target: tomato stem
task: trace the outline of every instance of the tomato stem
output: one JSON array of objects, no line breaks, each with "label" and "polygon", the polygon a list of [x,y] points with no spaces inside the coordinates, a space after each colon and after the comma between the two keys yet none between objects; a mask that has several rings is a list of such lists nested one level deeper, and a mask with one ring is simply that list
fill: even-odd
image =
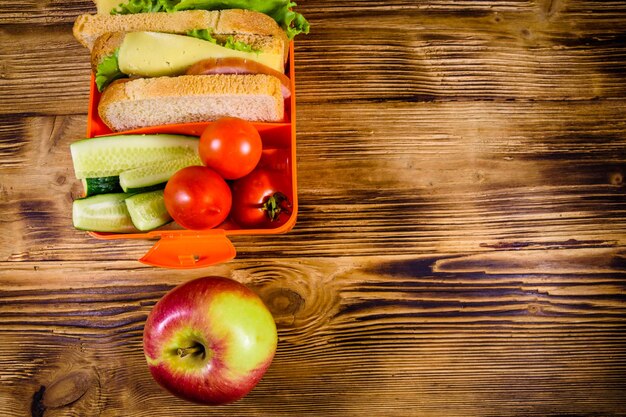
[{"label": "tomato stem", "polygon": [[267,199],[263,205],[263,209],[267,215],[270,221],[277,221],[281,213],[291,214],[292,205],[287,196],[281,192],[277,192],[267,198]]}]

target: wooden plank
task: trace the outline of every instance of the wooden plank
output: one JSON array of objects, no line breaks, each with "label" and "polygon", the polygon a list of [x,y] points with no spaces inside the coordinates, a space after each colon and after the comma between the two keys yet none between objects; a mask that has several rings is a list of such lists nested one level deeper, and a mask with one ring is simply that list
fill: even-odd
[{"label": "wooden plank", "polygon": [[[615,19],[617,27],[602,31],[582,22],[573,23],[574,17],[563,16],[556,22],[547,21],[537,14],[491,14],[477,17],[406,11],[402,10],[357,18],[353,15],[327,18],[320,22],[315,35],[301,39],[297,45],[301,55],[297,62],[299,102],[332,102],[344,100],[381,100],[418,101],[480,99],[553,100],[592,99],[598,97],[623,97],[624,52],[623,43],[625,32]],[[367,33],[367,37],[355,37],[353,33]],[[343,39],[355,39],[346,45]]]},{"label": "wooden plank", "polygon": [[0,2],[0,24],[18,24],[39,25],[46,25],[54,23],[72,23],[78,15],[86,13],[96,13],[95,2],[90,0],[50,0],[43,2],[35,0],[14,0]]},{"label": "wooden plank", "polygon": [[[331,4],[320,1],[307,0],[298,4],[297,10],[315,23],[317,19],[322,19],[330,13],[344,13],[352,11],[367,12],[376,12],[380,10],[408,9],[429,10],[461,10],[469,13],[477,11],[517,11],[532,8],[532,4],[526,0],[515,0],[501,1],[495,4],[479,0],[461,0],[452,2],[448,0],[432,0],[416,2],[409,0],[394,0],[382,2],[377,2],[358,0],[347,3],[335,3]],[[17,0],[0,4],[0,24],[55,23],[59,22],[70,23],[81,13],[95,13],[95,7],[93,2],[89,0],[52,0],[42,3],[30,0]]]},{"label": "wooden plank", "polygon": [[[591,99],[602,97],[623,98],[626,93],[622,75],[626,72],[626,52],[622,46],[626,30],[620,22],[626,21],[626,10],[604,7],[608,15],[600,13],[602,20],[582,9],[567,6],[547,18],[543,9],[473,13],[396,8],[353,10],[327,14],[315,23],[315,29],[310,35],[299,38],[296,44],[299,103],[325,103],[347,100],[406,101],[501,99],[526,100]],[[88,52],[73,39],[70,23],[41,26],[22,24],[3,25],[1,31],[4,41],[0,48],[0,113],[72,114],[85,112],[88,93],[89,63]],[[36,42],[45,35],[46,43]],[[361,31],[368,36],[355,37]]]},{"label": "wooden plank", "polygon": [[88,50],[75,41],[71,33],[71,25],[34,26],[30,25],[0,25],[0,35],[4,41],[0,47],[0,115],[11,114],[45,114],[50,115],[87,112],[89,92],[90,62]]},{"label": "wooden plank", "polygon": [[[410,254],[434,251],[470,251],[499,242],[565,242],[569,240],[624,243],[624,214],[623,185],[626,138],[623,133],[626,120],[622,101],[580,103],[496,103],[344,104],[341,112],[321,117],[315,107],[304,107],[299,115],[298,155],[299,217],[295,229],[286,235],[233,238],[241,257],[275,254],[298,257],[305,255],[373,255],[381,251]],[[6,163],[0,168],[2,193],[0,205],[7,220],[0,238],[0,260],[28,260],[139,259],[153,243],[149,241],[99,241],[71,228],[71,201],[81,194],[81,184],[74,178],[68,144],[83,137],[85,116],[49,118],[30,117],[13,122],[6,120],[0,138],[0,153]],[[15,141],[16,131],[22,139]]]},{"label": "wooden plank", "polygon": [[[331,3],[318,0],[306,0],[299,3],[296,10],[303,14],[315,25],[320,21],[328,18],[330,14],[336,15],[358,13],[377,13],[393,10],[447,13],[465,14],[465,16],[496,13],[523,12],[540,13],[548,19],[553,19],[563,12],[571,12],[582,15],[583,18],[596,20],[603,25],[618,12],[624,12],[623,1],[617,0],[599,1],[587,0],[541,0],[537,1],[519,0],[505,0],[494,2],[479,0],[426,0],[417,2],[410,0],[392,0],[384,1],[356,0],[340,3]],[[43,3],[31,0],[11,0],[0,4],[0,24],[34,24],[71,23],[79,14],[96,12],[94,2],[89,0],[50,0]]]},{"label": "wooden plank", "polygon": [[[290,259],[256,259],[238,261],[201,271],[171,271],[143,267],[127,262],[44,262],[0,263],[0,350],[1,408],[7,417],[27,414],[34,392],[80,370],[89,384],[77,402],[50,412],[86,415],[165,415],[174,408],[182,416],[204,413],[294,415],[358,415],[364,403],[372,415],[545,415],[546,406],[555,414],[612,414],[623,409],[624,374],[626,367],[623,285],[626,247],[586,249],[523,249],[472,255],[460,254],[414,257],[387,256]],[[161,391],[150,377],[140,348],[143,323],[152,306],[171,286],[205,274],[229,275],[254,288],[272,310],[279,328],[279,349],[270,371],[249,397],[227,408],[208,409],[182,402]],[[527,259],[534,260],[536,268],[528,268]]]}]

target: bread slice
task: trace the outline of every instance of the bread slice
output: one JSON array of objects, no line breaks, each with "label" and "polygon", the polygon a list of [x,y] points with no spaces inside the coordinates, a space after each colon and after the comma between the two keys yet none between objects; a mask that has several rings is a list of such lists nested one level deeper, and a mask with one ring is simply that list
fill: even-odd
[{"label": "bread slice", "polygon": [[99,14],[91,15],[87,14],[78,16],[73,27],[73,33],[76,39],[91,51],[97,39],[104,34],[114,32],[152,31],[158,32],[183,34],[195,29],[211,29],[213,35],[249,35],[272,36],[282,41],[285,51],[285,61],[287,56],[288,44],[288,39],[286,34],[271,17],[259,12],[239,9],[230,9],[217,11],[195,10],[183,11],[171,13],[143,13],[123,15],[115,15]]},{"label": "bread slice", "polygon": [[113,132],[166,124],[211,121],[224,116],[235,116],[249,121],[268,122],[278,122],[284,120],[284,103],[279,80],[272,76],[259,74],[249,75],[215,74],[217,75],[186,75],[174,77],[141,78],[117,81],[111,84],[102,94],[98,108],[99,116]]}]

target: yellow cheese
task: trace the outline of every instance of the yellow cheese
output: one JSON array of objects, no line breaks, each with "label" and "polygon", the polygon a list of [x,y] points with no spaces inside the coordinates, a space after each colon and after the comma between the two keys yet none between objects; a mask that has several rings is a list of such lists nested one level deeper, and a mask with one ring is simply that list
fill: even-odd
[{"label": "yellow cheese", "polygon": [[127,34],[119,48],[118,61],[120,69],[124,74],[147,77],[178,75],[184,73],[187,68],[201,60],[212,58],[225,58],[236,57],[256,61],[283,73],[283,66],[282,55],[277,53],[255,52],[247,52],[235,50],[214,44],[208,41],[188,36],[165,33],[149,32],[133,32]]},{"label": "yellow cheese", "polygon": [[112,9],[117,8],[118,5],[122,3],[128,3],[124,0],[97,0],[96,3],[97,8],[97,12],[100,14],[110,14],[110,13]]}]

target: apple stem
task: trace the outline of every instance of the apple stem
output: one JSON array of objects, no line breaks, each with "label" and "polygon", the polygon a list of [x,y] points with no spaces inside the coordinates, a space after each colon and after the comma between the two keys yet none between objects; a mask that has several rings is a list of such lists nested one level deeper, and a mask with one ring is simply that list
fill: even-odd
[{"label": "apple stem", "polygon": [[200,344],[196,344],[194,345],[189,347],[183,348],[178,348],[177,351],[178,356],[182,358],[188,355],[191,355],[201,353],[204,355],[205,351],[204,347]]}]

